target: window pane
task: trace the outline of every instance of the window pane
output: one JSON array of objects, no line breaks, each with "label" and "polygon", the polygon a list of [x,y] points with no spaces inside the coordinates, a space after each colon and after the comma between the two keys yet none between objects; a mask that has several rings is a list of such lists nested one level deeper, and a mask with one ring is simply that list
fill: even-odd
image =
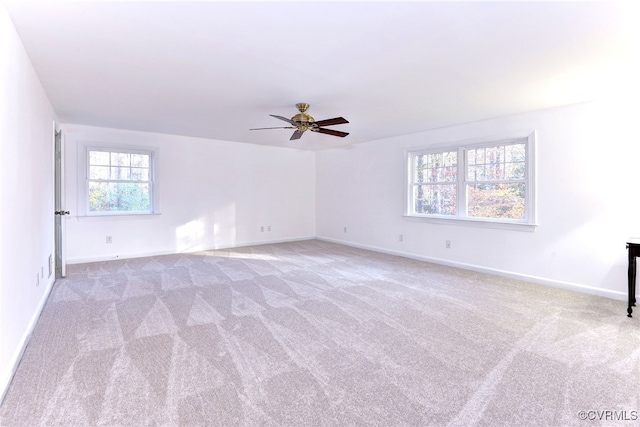
[{"label": "window pane", "polygon": [[504,146],[497,146],[495,147],[487,147],[486,152],[485,163],[488,164],[500,163],[500,162],[504,161]]},{"label": "window pane", "polygon": [[519,163],[507,163],[505,166],[505,178],[509,180],[516,180],[525,178],[525,165],[524,161]]},{"label": "window pane", "polygon": [[130,173],[130,178],[131,180],[144,181],[148,181],[149,173],[149,169],[145,168],[131,168]]},{"label": "window pane", "polygon": [[485,179],[485,168],[484,164],[479,166],[472,166],[468,167],[467,180],[472,181],[484,181]]},{"label": "window pane", "polygon": [[525,162],[525,144],[513,144],[505,147],[505,162]]},{"label": "window pane", "polygon": [[456,184],[437,184],[435,185],[420,185],[414,186],[413,200],[414,202],[414,213],[421,214],[452,215],[456,215],[456,205],[457,199],[456,188]]},{"label": "window pane", "polygon": [[476,155],[477,157],[476,151],[478,150],[474,149],[470,149],[472,150],[467,150],[467,160],[468,158],[467,164],[470,165],[475,165],[476,163]]},{"label": "window pane", "polygon": [[121,183],[89,182],[89,210],[92,212],[122,212],[151,211],[149,185],[137,183]]},{"label": "window pane", "polygon": [[520,180],[525,178],[525,144],[513,144],[511,145],[488,147],[471,150],[467,151],[467,181],[474,181]]},{"label": "window pane", "polygon": [[418,183],[427,182],[433,183],[442,182],[455,182],[457,179],[457,151],[452,152],[434,153],[419,155],[415,156],[414,182]]},{"label": "window pane", "polygon": [[435,168],[441,165],[442,163],[442,153],[435,153],[427,155],[427,167],[430,168]]},{"label": "window pane", "polygon": [[101,165],[108,166],[109,164],[110,154],[109,152],[99,151],[89,151],[89,161],[90,165]]},{"label": "window pane", "polygon": [[89,171],[89,178],[92,179],[110,179],[110,168],[107,166],[90,166]]},{"label": "window pane", "polygon": [[141,167],[148,168],[149,166],[149,155],[143,154],[131,154],[131,166],[136,167]]},{"label": "window pane", "polygon": [[455,182],[457,175],[457,166],[445,166],[441,167],[432,169],[432,176],[436,178],[430,182]]},{"label": "window pane", "polygon": [[111,155],[111,165],[114,166],[130,166],[130,156],[132,156],[128,153],[120,153],[112,152]]},{"label": "window pane", "polygon": [[111,167],[111,174],[110,179],[115,180],[129,180],[130,178],[130,171],[129,167]]},{"label": "window pane", "polygon": [[415,162],[413,174],[414,176],[414,182],[424,182],[425,173],[426,167],[426,155],[416,155],[415,158]]},{"label": "window pane", "polygon": [[434,182],[432,183],[440,182],[442,177],[439,173],[441,168],[433,167],[426,170],[426,177],[425,181],[428,182]]},{"label": "window pane", "polygon": [[504,179],[504,163],[493,163],[488,165],[487,164],[487,168],[485,172],[485,179],[490,180],[500,180]]},{"label": "window pane", "polygon": [[525,219],[525,183],[519,182],[520,183],[480,184],[467,185],[467,189],[468,217],[490,218],[509,219]]},{"label": "window pane", "polygon": [[453,151],[455,152],[447,152],[443,153],[444,161],[445,166],[455,166],[457,163],[457,152]]},{"label": "window pane", "polygon": [[455,166],[449,166],[445,168],[445,181],[448,182],[456,182],[457,178],[457,166],[453,165]]}]

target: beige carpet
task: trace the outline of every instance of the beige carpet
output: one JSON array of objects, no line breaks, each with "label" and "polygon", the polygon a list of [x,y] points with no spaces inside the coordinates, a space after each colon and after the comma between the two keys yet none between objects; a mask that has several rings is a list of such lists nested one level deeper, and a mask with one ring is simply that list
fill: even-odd
[{"label": "beige carpet", "polygon": [[[640,403],[640,322],[626,317],[626,303],[312,240],[292,243],[69,266],[68,277],[56,283],[0,410],[1,426],[155,426],[159,425],[254,426],[402,426],[493,426],[636,425]],[[588,411],[584,422],[579,411]]]}]

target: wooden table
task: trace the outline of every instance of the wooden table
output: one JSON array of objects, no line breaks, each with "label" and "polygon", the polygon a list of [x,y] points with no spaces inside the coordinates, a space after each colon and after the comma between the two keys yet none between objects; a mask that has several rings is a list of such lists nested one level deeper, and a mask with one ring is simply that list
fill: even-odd
[{"label": "wooden table", "polygon": [[640,256],[640,238],[628,238],[626,245],[628,252],[629,261],[628,264],[628,307],[627,309],[628,317],[632,317],[632,306],[636,305],[635,291],[636,289],[636,257]]}]

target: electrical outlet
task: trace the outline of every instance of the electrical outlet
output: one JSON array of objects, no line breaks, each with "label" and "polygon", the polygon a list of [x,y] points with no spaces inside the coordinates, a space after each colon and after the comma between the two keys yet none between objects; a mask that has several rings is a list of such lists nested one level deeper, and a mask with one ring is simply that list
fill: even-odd
[{"label": "electrical outlet", "polygon": [[403,234],[400,234],[399,237],[399,242],[403,242]]},{"label": "electrical outlet", "polygon": [[264,229],[266,228],[263,226],[261,226],[260,229],[261,233],[262,232],[266,231]]},{"label": "electrical outlet", "polygon": [[267,231],[270,232],[271,231],[271,227],[270,224],[267,228]]},{"label": "electrical outlet", "polygon": [[445,245],[447,249],[450,249],[451,247],[451,242],[450,240],[446,240]]},{"label": "electrical outlet", "polygon": [[106,236],[106,242],[107,244],[111,244],[112,242],[112,236]]},{"label": "electrical outlet", "polygon": [[347,228],[345,225],[344,229],[344,233],[347,233]]}]

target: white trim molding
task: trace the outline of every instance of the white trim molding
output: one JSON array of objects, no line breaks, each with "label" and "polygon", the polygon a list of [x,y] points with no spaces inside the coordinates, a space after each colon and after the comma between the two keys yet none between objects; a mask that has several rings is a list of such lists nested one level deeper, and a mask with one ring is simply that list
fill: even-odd
[{"label": "white trim molding", "polygon": [[390,250],[374,246],[360,244],[342,240],[322,237],[316,237],[318,240],[330,242],[390,255],[399,256],[406,258],[477,272],[536,284],[604,297],[616,300],[627,301],[627,293],[616,291],[593,287],[570,282],[563,281],[498,269],[491,268],[478,265],[459,262],[439,258],[423,256],[411,253],[400,251]]}]

